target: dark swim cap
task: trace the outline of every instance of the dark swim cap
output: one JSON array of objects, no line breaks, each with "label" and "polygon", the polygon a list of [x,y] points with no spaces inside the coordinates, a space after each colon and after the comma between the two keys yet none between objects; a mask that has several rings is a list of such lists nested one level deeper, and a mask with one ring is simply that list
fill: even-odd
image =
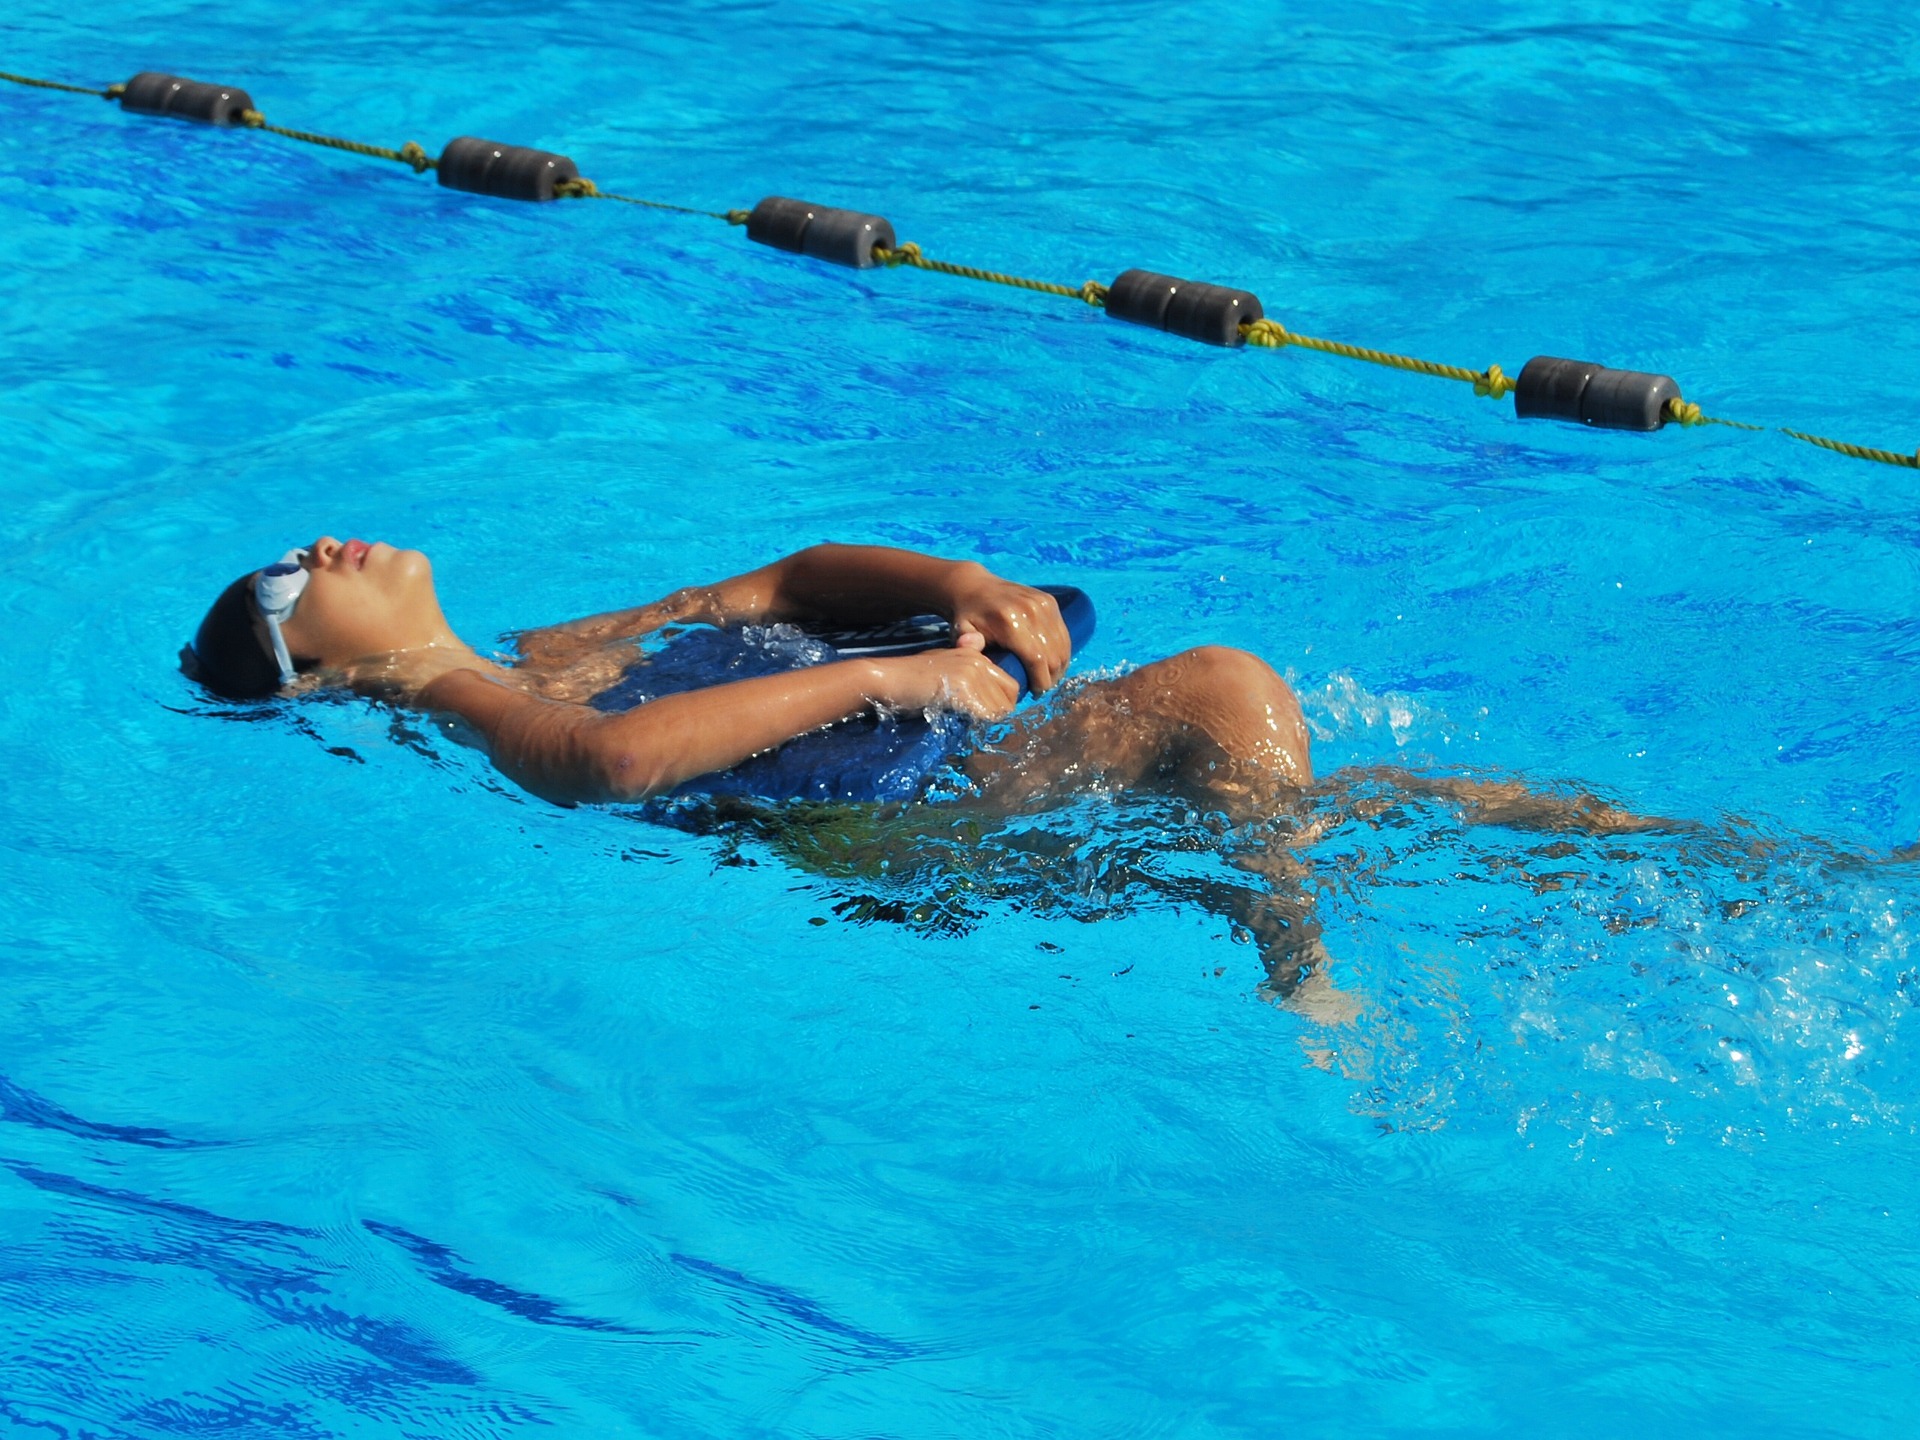
[{"label": "dark swim cap", "polygon": [[183,667],[191,677],[223,697],[245,700],[267,698],[281,689],[279,667],[262,640],[255,624],[257,615],[252,595],[256,571],[241,576],[226,587],[205,615],[187,652],[183,656]]}]

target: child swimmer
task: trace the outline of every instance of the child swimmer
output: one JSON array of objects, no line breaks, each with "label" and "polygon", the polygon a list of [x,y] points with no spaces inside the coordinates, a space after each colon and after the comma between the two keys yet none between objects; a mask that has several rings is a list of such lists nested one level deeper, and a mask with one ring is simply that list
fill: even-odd
[{"label": "child swimmer", "polygon": [[[1070,640],[1052,595],[996,576],[979,564],[875,546],[819,545],[717,584],[682,589],[649,604],[520,633],[512,666],[484,658],[454,632],[441,609],[429,559],[419,551],[324,536],[276,564],[233,581],[209,610],[182,662],[196,679],[227,698],[253,699],[335,687],[461,719],[478,735],[501,773],[535,795],[559,804],[642,801],[830,724],[873,710],[948,711],[986,722],[1009,716],[1020,695],[1015,681],[983,652],[1001,646],[1022,661],[1036,695],[1057,685],[1071,655]],[[984,804],[1013,809],[1058,791],[1152,787],[1220,807],[1275,784],[1297,790],[1313,781],[1307,730],[1292,689],[1265,662],[1243,651],[1208,645],[1078,688],[1064,708],[1030,723],[1043,730],[1022,752],[1060,757],[1048,774],[1007,765],[1004,754],[980,750],[959,759]],[[937,612],[954,625],[955,645],[911,655],[851,659],[669,695],[612,715],[589,704],[634,660],[634,642],[670,624],[733,626],[809,620],[863,624]]]},{"label": "child swimmer", "polygon": [[[819,544],[732,579],[676,591],[648,604],[518,633],[514,664],[483,658],[446,621],[424,553],[325,536],[231,582],[208,611],[181,662],[188,674],[224,698],[251,700],[343,689],[462,723],[507,778],[557,805],[645,801],[834,723],[877,711],[954,713],[977,721],[1003,721],[1019,700],[1018,684],[984,652],[1002,646],[1023,664],[1035,695],[1056,688],[1071,656],[1070,639],[1053,595],[997,576],[981,565],[879,546]],[[1295,693],[1267,663],[1244,650],[1202,645],[1113,678],[1077,682],[1058,704],[1024,711],[1005,736],[955,755],[967,814],[1006,817],[1061,807],[1084,795],[1163,794],[1224,818],[1246,838],[1228,848],[1231,862],[1263,883],[1210,888],[1203,903],[1245,928],[1259,944],[1272,994],[1333,1019],[1345,1006],[1327,984],[1308,876],[1292,852],[1317,827],[1283,828],[1314,783],[1307,728]],[[866,625],[932,612],[951,622],[954,644],[909,655],[847,659],[665,695],[611,714],[592,704],[630,669],[641,638],[678,623],[731,627],[807,620]],[[1593,833],[1670,828],[1587,796],[1534,791],[1519,782],[1421,776],[1395,768],[1348,771],[1342,785],[1438,798],[1457,805],[1468,822]],[[1356,814],[1385,804],[1362,795]]]}]

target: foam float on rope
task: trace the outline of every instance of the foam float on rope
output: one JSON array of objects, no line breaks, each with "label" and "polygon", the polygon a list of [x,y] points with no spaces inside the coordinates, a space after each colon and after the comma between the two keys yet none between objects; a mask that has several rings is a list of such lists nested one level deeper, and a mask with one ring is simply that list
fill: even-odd
[{"label": "foam float on rope", "polygon": [[125,111],[270,131],[295,140],[408,164],[417,172],[437,167],[441,186],[509,200],[543,202],[561,198],[597,198],[741,224],[756,243],[855,269],[902,265],[1071,298],[1105,308],[1114,318],[1216,346],[1299,347],[1469,384],[1481,395],[1497,399],[1513,393],[1517,417],[1557,419],[1596,428],[1653,432],[1674,421],[1684,426],[1715,424],[1755,431],[1772,428],[1791,438],[1850,457],[1920,469],[1920,456],[1853,444],[1785,427],[1758,426],[1711,416],[1683,397],[1672,377],[1547,356],[1535,356],[1512,381],[1494,364],[1480,371],[1299,334],[1265,316],[1259,299],[1248,291],[1130,268],[1107,287],[1091,281],[1075,287],[932,259],[915,244],[898,244],[890,221],[877,215],[770,195],[748,210],[711,211],[601,191],[565,155],[465,136],[451,141],[437,161],[413,141],[394,149],[266,124],[245,90],[149,71],[101,89],[0,71],[0,79],[31,87],[117,98]]}]

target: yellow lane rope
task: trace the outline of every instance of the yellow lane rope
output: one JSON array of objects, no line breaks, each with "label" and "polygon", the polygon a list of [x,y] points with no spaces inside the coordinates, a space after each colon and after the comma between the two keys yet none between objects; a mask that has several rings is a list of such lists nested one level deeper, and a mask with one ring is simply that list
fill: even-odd
[{"label": "yellow lane rope", "polygon": [[1800,441],[1851,457],[1891,465],[1920,469],[1920,450],[1909,454],[1862,446],[1779,426],[1781,432]]},{"label": "yellow lane rope", "polygon": [[[1247,344],[1273,349],[1295,346],[1409,372],[1471,384],[1478,395],[1499,399],[1512,392],[1514,384],[1496,363],[1478,371],[1292,332],[1277,321],[1266,318],[1241,327]],[[895,247],[876,247],[874,257],[889,267],[908,266],[929,271],[1079,300],[1096,308],[1104,305],[1108,288],[1092,279],[1076,287],[928,258],[913,241]],[[1706,415],[1696,403],[1675,398],[1665,407],[1668,418],[1686,428],[1710,423],[1756,433],[1774,430],[1793,439],[1848,457],[1920,470],[1920,449],[1910,454],[1863,446],[1784,427],[1771,427]],[[417,173],[436,167],[437,161],[414,141],[395,149],[270,124],[260,112],[248,109],[240,116],[242,124],[300,142],[409,165]],[[740,208],[719,212],[601,191],[594,182],[583,178],[560,182],[554,189],[560,198],[598,198],[656,210],[723,220],[733,226],[745,225],[751,212]],[[97,88],[0,71],[0,81],[36,88],[116,99],[126,90],[124,83]]]},{"label": "yellow lane rope", "polygon": [[1668,401],[1665,411],[1669,418],[1684,427],[1691,427],[1703,424],[1712,424],[1752,432],[1765,432],[1772,427],[1705,415],[1697,404],[1676,398]]},{"label": "yellow lane rope", "polygon": [[890,268],[905,265],[930,271],[1079,300],[1096,307],[1104,305],[1108,287],[1090,280],[1078,287],[1027,278],[933,259],[925,256],[915,242],[907,242],[895,248],[875,246],[874,257]]},{"label": "yellow lane rope", "polygon": [[1920,469],[1920,450],[1910,454],[1862,446],[1785,427],[1773,427],[1731,420],[1705,415],[1697,404],[1677,399],[1668,402],[1667,411],[1669,417],[1683,426],[1689,427],[1702,424],[1715,424],[1752,432],[1762,433],[1773,430],[1802,442],[1853,458],[1902,467]]},{"label": "yellow lane rope", "polygon": [[[603,191],[591,179],[578,178],[556,182],[554,187],[556,198],[595,198],[675,213],[713,218],[734,223],[744,223],[745,211],[733,211],[719,212]],[[740,222],[732,222],[735,213],[742,217]]]},{"label": "yellow lane rope", "polygon": [[83,86],[32,77],[6,72],[0,72],[0,80],[26,86],[73,93],[92,95],[113,100],[125,87],[118,85],[102,88]]},{"label": "yellow lane rope", "polygon": [[1392,368],[1471,384],[1479,395],[1501,399],[1513,389],[1513,383],[1496,364],[1479,371],[1290,332],[1270,317],[1241,326],[1241,331],[1247,343],[1265,348],[1279,348],[1292,345]]},{"label": "yellow lane rope", "polygon": [[372,158],[378,158],[408,164],[418,173],[434,167],[438,162],[415,142],[410,141],[395,149],[273,125],[257,110],[248,109],[241,112],[240,120],[243,125],[304,143],[336,149]]}]

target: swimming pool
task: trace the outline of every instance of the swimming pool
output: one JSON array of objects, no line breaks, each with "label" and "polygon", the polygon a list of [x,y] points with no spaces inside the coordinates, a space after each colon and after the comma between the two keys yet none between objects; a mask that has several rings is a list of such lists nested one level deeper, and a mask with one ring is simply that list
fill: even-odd
[{"label": "swimming pool", "polygon": [[[1458,387],[1301,353],[1223,353],[1125,328],[1084,307],[912,272],[843,273],[749,245],[726,226],[595,205],[520,207],[447,193],[397,167],[1,86],[5,657],[0,1140],[0,1418],[21,1435],[1233,1435],[1444,1432],[1908,1434],[1918,1416],[1914,1006],[1920,875],[1876,858],[1920,837],[1920,506],[1909,474],[1731,431],[1612,435],[1523,422]],[[1134,265],[1247,286],[1299,329],[1476,366],[1565,353],[1674,374],[1709,409],[1903,449],[1914,442],[1916,23],[1897,7],[1509,5],[1467,22],[1439,4],[1009,6],[370,4],[64,8],[29,0],[0,23],[9,69],[102,84],[152,66],[244,85],[273,120],[396,144],[473,133],[566,151],[603,186],[721,209],[779,192],[881,211],[928,252],[1077,284]],[[1553,844],[1412,807],[1312,849],[1336,981],[1366,1003],[1353,1027],[1323,1029],[1261,1001],[1254,955],[1199,909],[1102,903],[1114,837],[1087,849],[1075,894],[1100,923],[993,902],[963,934],[874,921],[857,894],[756,848],[527,801],[460,752],[362,704],[249,725],[212,716],[171,663],[214,586],[324,528],[428,549],[455,625],[480,635],[635,600],[824,537],[909,544],[1088,589],[1102,608],[1096,668],[1210,640],[1255,648],[1294,678],[1317,730],[1319,769],[1379,760],[1584,782],[1638,809],[1710,822],[1717,837]]]}]

